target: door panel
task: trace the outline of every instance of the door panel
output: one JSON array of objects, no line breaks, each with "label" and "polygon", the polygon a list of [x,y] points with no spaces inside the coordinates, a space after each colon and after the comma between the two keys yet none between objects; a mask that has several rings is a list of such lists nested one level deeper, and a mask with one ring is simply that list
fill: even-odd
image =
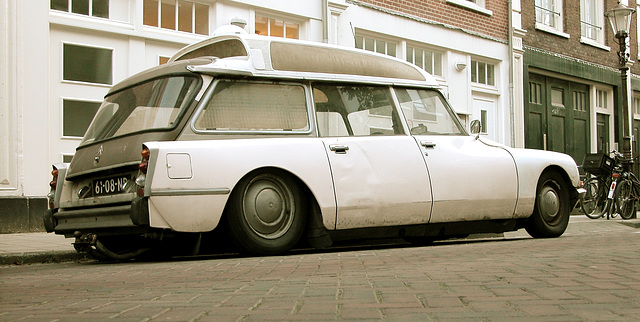
[{"label": "door panel", "polygon": [[516,168],[512,156],[505,150],[499,147],[489,146],[472,136],[416,136],[416,140],[420,143],[429,171],[433,193],[433,208],[430,222],[470,221],[479,220],[512,218],[515,209],[518,189]]},{"label": "door panel", "polygon": [[373,136],[369,137],[323,138],[332,171],[337,201],[337,229],[428,223],[431,210],[431,188],[427,169],[416,142],[409,136]]}]

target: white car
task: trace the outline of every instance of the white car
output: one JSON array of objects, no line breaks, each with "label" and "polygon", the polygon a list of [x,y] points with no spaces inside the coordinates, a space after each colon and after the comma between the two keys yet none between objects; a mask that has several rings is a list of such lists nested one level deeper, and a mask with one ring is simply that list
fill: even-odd
[{"label": "white car", "polygon": [[570,212],[581,195],[577,165],[569,155],[536,150],[513,149],[467,132],[449,105],[432,76],[416,66],[385,55],[324,44],[249,35],[230,26],[211,38],[178,51],[169,63],[135,75],[114,86],[106,96],[71,163],[54,165],[50,207],[44,217],[47,231],[75,238],[76,249],[116,259],[134,258],[148,250],[180,250],[191,253],[232,243],[240,251],[256,254],[280,254],[301,243],[315,247],[325,247],[339,241],[356,238],[403,238],[417,243],[478,233],[511,231],[524,228],[534,237],[558,237],[566,230]]}]

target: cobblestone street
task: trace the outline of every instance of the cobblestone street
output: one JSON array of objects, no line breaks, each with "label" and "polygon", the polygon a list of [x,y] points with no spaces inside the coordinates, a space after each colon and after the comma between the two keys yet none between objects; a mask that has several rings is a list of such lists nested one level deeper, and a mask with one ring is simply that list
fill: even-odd
[{"label": "cobblestone street", "polygon": [[103,263],[92,262],[0,266],[0,320],[103,320],[109,318],[129,320],[191,320],[214,321],[291,320],[360,320],[403,321],[461,319],[486,320],[640,320],[640,230],[623,225],[618,221],[572,219],[569,229],[562,238],[536,240],[526,237],[524,232],[509,233],[503,238],[438,243],[428,247],[397,247],[305,253],[274,257],[213,257],[181,259],[164,262]]}]

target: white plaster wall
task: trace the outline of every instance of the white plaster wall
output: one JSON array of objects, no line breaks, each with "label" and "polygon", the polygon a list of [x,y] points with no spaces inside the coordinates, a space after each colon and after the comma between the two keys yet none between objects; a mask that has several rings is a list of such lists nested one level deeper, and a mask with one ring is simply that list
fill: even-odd
[{"label": "white plaster wall", "polygon": [[0,5],[0,44],[6,44],[0,47],[0,165],[0,196],[17,195],[22,192],[18,183],[18,164],[19,144],[18,107],[16,103],[17,88],[15,83],[17,75],[17,70],[15,64],[16,60],[17,22],[16,16],[17,6],[15,0],[11,0],[5,5]]}]

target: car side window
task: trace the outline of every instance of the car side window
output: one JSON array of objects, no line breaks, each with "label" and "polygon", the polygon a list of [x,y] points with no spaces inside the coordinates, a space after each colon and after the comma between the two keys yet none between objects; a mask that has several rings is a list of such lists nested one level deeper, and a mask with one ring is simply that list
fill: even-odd
[{"label": "car side window", "polygon": [[335,84],[313,84],[314,103],[316,108],[316,117],[319,135],[323,137],[352,136],[388,135],[395,135],[404,134],[397,112],[392,102],[389,88],[381,86],[349,85]]},{"label": "car side window", "polygon": [[403,114],[412,135],[466,135],[465,131],[458,119],[448,106],[445,100],[436,90],[416,89],[396,88],[395,91]]},{"label": "car side window", "polygon": [[198,116],[194,124],[196,130],[205,131],[305,131],[310,129],[308,119],[304,86],[295,84],[269,83],[226,80],[220,80],[215,86],[212,96]]}]

